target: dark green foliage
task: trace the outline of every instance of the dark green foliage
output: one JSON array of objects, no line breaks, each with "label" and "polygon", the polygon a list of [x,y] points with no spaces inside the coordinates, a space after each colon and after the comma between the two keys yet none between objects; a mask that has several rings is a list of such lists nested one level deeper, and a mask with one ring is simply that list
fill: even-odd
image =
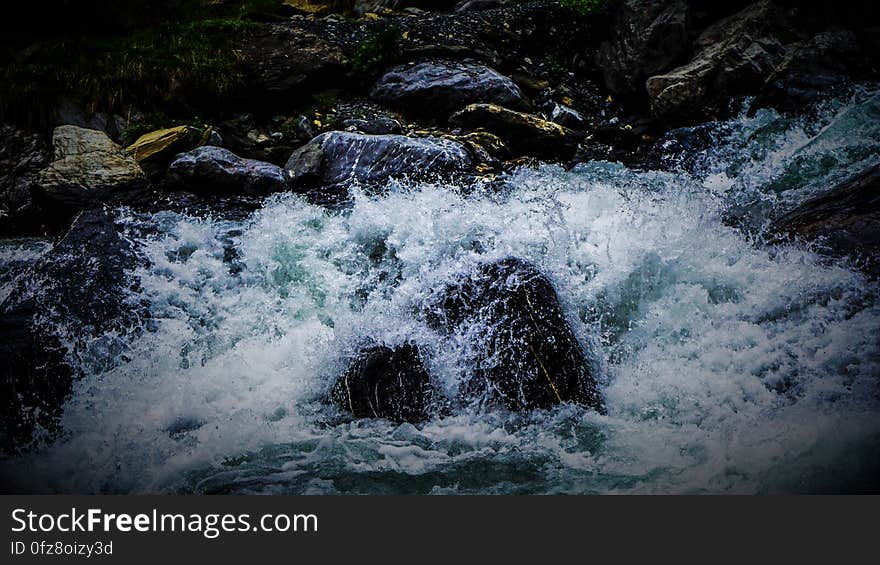
[{"label": "dark green foliage", "polygon": [[572,9],[584,15],[597,15],[607,13],[613,6],[616,0],[560,0],[560,4],[564,7]]},{"label": "dark green foliage", "polygon": [[[281,7],[281,0],[247,0],[217,4],[204,0],[183,0],[176,5],[172,18],[132,31],[123,28],[87,34],[61,33],[30,44],[15,44],[0,54],[0,120],[16,122],[26,126],[45,126],[62,98],[70,99],[89,111],[117,112],[125,115],[133,106],[149,111],[169,110],[181,112],[189,99],[203,106],[220,101],[240,84],[243,77],[235,44],[251,28],[258,25],[253,19],[260,19]],[[134,1],[131,11],[139,4]]]},{"label": "dark green foliage", "polygon": [[142,135],[158,130],[183,125],[189,125],[203,131],[210,125],[199,116],[195,116],[187,118],[172,117],[162,112],[154,112],[147,115],[137,117],[136,119],[130,119],[122,133],[121,141],[123,146],[130,145]]},{"label": "dark green foliage", "polygon": [[366,79],[374,78],[385,69],[396,61],[400,54],[400,43],[401,31],[399,27],[393,24],[383,24],[357,45],[351,57],[352,70],[358,75]]}]

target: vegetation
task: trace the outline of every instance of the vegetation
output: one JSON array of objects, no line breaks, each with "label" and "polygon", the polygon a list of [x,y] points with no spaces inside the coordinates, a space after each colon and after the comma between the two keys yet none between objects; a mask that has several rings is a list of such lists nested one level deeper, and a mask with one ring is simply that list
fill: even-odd
[{"label": "vegetation", "polygon": [[153,111],[164,110],[155,105],[198,97],[201,105],[212,99],[220,100],[236,88],[243,78],[235,43],[255,22],[281,6],[281,0],[244,0],[219,4],[209,0],[190,0],[180,3],[173,17],[132,32],[122,28],[107,32],[86,34],[60,33],[26,46],[16,45],[3,54],[3,63],[0,69],[0,119],[28,126],[44,126],[60,99],[67,98],[79,104],[86,110],[126,113],[134,105]]},{"label": "vegetation", "polygon": [[354,72],[366,79],[372,78],[396,60],[400,54],[400,45],[401,31],[399,27],[393,24],[382,24],[372,34],[357,45],[351,57],[351,65]]},{"label": "vegetation", "polygon": [[607,13],[612,7],[614,3],[614,0],[560,0],[560,4],[564,7],[572,9],[584,15],[597,15]]}]

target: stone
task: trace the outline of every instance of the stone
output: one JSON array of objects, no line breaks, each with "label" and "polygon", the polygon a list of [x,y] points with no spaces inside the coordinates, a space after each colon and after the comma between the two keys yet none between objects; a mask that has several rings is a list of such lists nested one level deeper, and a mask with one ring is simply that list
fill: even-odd
[{"label": "stone", "polygon": [[265,195],[290,189],[290,175],[283,168],[273,164],[239,157],[230,151],[222,148],[211,146],[204,146],[176,156],[168,168],[167,179],[170,186],[199,193],[222,194],[236,194],[254,196]]},{"label": "stone", "polygon": [[348,61],[340,48],[315,34],[283,24],[272,24],[248,35],[247,41],[242,45],[242,68],[246,70],[242,95],[249,105],[265,113],[291,107],[295,102],[308,100],[315,93],[329,88],[346,86],[346,72]]},{"label": "stone", "polygon": [[485,399],[513,410],[546,409],[568,402],[588,407],[602,412],[604,408],[597,384],[584,350],[567,322],[556,292],[548,278],[532,265],[521,259],[510,257],[497,261],[483,264],[457,281],[438,291],[437,298],[426,315],[429,324],[441,331],[469,336],[472,346],[465,363],[474,368],[472,375],[462,388],[467,402]]},{"label": "stone", "polygon": [[690,61],[664,74],[652,76],[645,82],[653,114],[659,116],[697,116],[715,99],[758,89],[782,62],[788,53],[785,44],[795,38],[782,9],[771,0],[763,0],[715,23],[700,34],[693,46],[695,54]]},{"label": "stone", "polygon": [[[7,453],[25,448],[34,440],[49,439],[56,431],[63,403],[78,372],[68,362],[71,346],[81,357],[92,343],[83,343],[84,339],[118,336],[130,332],[145,315],[126,305],[128,290],[137,284],[128,274],[139,262],[131,245],[120,233],[110,212],[99,209],[79,213],[67,234],[28,271],[17,280],[12,290],[0,306],[0,356],[4,361],[0,366],[0,387],[3,410],[0,446]],[[43,438],[33,438],[36,430],[42,430]]]},{"label": "stone", "polygon": [[162,129],[150,132],[141,136],[125,149],[139,163],[165,155],[178,153],[195,148],[206,132],[192,126],[182,125],[174,127]]},{"label": "stone", "polygon": [[416,345],[408,343],[391,349],[387,346],[373,345],[362,350],[345,373],[335,383],[330,393],[330,400],[341,410],[349,413],[356,418],[381,418],[397,422],[417,423],[426,420],[430,415],[434,394],[429,375],[423,365]]},{"label": "stone", "polygon": [[40,205],[34,198],[35,177],[50,161],[50,151],[48,145],[40,135],[26,132],[11,125],[5,125],[0,128],[0,236],[17,235],[33,235],[41,232],[45,221]]},{"label": "stone", "polygon": [[59,205],[75,210],[83,209],[104,203],[117,203],[131,201],[142,195],[149,186],[149,181],[137,162],[103,132],[67,125],[55,128],[53,135],[53,159],[47,167],[37,174],[38,189],[45,198]]},{"label": "stone", "polygon": [[549,115],[550,121],[565,127],[572,129],[585,129],[588,125],[586,119],[576,110],[564,104],[554,103]]},{"label": "stone", "polygon": [[859,262],[865,271],[874,278],[880,277],[880,165],[877,165],[843,182],[826,192],[808,200],[774,221],[769,230],[771,234],[815,242],[819,249],[833,257],[849,256]]},{"label": "stone", "polygon": [[331,131],[318,136],[304,146],[294,151],[286,165],[296,190],[322,189],[328,194],[342,192],[353,182],[372,190],[380,189],[382,185],[392,179],[430,180],[440,178],[448,178],[469,172],[474,165],[472,156],[462,144],[450,140],[432,137],[417,138],[398,135],[371,135],[339,131]]},{"label": "stone", "polygon": [[644,93],[644,79],[667,69],[688,51],[688,3],[684,0],[674,0],[670,2],[659,0],[624,0],[614,12],[610,39],[601,45],[597,57],[597,63],[603,74],[606,85],[612,92],[624,96]]},{"label": "stone", "polygon": [[518,109],[526,107],[526,99],[517,85],[509,78],[502,75],[490,67],[474,61],[437,60],[399,66],[394,68],[378,80],[369,94],[373,100],[394,107],[412,115],[445,119],[451,113],[469,104],[484,102],[497,104]]},{"label": "stone", "polygon": [[516,155],[526,155],[553,160],[565,160],[572,156],[577,147],[578,137],[570,130],[556,123],[547,121],[537,116],[512,110],[492,104],[472,104],[451,116],[450,123],[470,129],[483,129],[500,137]]}]

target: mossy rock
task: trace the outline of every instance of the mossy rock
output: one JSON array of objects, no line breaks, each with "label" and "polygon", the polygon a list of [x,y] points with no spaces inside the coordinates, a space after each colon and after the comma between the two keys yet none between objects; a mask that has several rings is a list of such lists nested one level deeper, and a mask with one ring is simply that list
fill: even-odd
[{"label": "mossy rock", "polygon": [[147,161],[189,150],[198,145],[203,136],[203,131],[195,127],[186,125],[179,126],[152,131],[139,137],[135,142],[128,146],[126,150],[133,158],[139,162]]}]

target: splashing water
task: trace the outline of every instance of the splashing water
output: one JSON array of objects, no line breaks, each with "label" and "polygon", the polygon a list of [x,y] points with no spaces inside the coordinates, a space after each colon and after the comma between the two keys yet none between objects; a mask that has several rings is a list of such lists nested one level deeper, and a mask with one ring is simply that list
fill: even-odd
[{"label": "splashing water", "polygon": [[[478,190],[468,195],[444,185],[393,186],[386,197],[357,196],[351,212],[335,215],[291,195],[272,198],[248,218],[196,217],[170,212],[146,215],[123,210],[120,217],[150,264],[134,273],[142,283],[134,300],[147,300],[154,325],[127,344],[130,361],[79,379],[65,407],[62,438],[52,445],[5,463],[24,470],[51,490],[81,492],[392,493],[787,492],[874,488],[880,461],[880,310],[877,286],[844,262],[828,263],[805,246],[766,247],[722,221],[730,207],[758,201],[785,209],[880,158],[880,99],[869,89],[858,89],[850,100],[832,102],[807,121],[784,118],[770,111],[707,127],[710,149],[687,156],[691,165],[672,172],[630,170],[620,165],[594,161],[567,171],[551,166],[517,171],[502,194]],[[609,413],[604,416],[571,406],[523,414],[463,411],[416,426],[372,420],[339,423],[320,400],[365,336],[393,345],[409,340],[419,344],[433,378],[451,394],[466,373],[463,336],[436,335],[420,317],[429,293],[479,263],[510,255],[528,258],[553,280],[572,328],[594,357]]]}]

